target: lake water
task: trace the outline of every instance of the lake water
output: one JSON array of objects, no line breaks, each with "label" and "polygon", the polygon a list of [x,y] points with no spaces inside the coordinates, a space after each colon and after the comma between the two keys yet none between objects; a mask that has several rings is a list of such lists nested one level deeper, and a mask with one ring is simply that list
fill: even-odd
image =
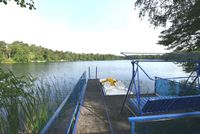
[{"label": "lake water", "polygon": [[[88,75],[88,67],[90,67],[91,77],[91,78],[95,78],[95,74],[96,68],[97,67],[98,72],[97,77],[100,78],[104,78],[111,77],[124,82],[127,87],[130,81],[132,73],[132,68],[131,61],[129,60],[119,60],[117,61],[86,61],[68,62],[64,62],[42,63],[28,63],[6,64],[1,64],[0,67],[11,70],[17,75],[23,75],[30,74],[35,77],[38,77],[42,79],[52,78],[53,80],[55,79],[61,82],[65,81],[68,86],[69,89],[72,89],[75,84],[81,75],[86,70]],[[156,76],[167,78],[167,77],[182,76],[188,76],[188,74],[182,71],[182,67],[181,67],[174,63],[168,62],[141,62],[140,64],[145,71],[153,78]],[[142,73],[140,73],[140,78],[142,85],[142,92],[146,93],[147,92],[153,92],[153,89],[154,83],[150,80]]]}]

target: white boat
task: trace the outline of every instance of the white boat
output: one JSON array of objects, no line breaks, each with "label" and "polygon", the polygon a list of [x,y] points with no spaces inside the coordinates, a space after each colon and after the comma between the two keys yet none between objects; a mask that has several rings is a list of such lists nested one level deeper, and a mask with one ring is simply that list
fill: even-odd
[{"label": "white boat", "polygon": [[122,81],[118,81],[114,79],[110,78],[105,78],[107,79],[100,79],[101,84],[102,84],[104,95],[126,95],[128,90],[125,86],[123,82]]}]

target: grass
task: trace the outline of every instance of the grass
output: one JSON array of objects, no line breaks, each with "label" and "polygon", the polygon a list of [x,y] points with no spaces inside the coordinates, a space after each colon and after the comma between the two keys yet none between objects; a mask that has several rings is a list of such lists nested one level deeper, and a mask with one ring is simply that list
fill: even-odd
[{"label": "grass", "polygon": [[49,81],[35,79],[31,76],[24,76],[18,77],[14,75],[11,71],[4,71],[0,68],[0,134],[7,134],[30,133],[38,133],[42,129],[46,122],[61,102],[63,97],[68,93],[62,94],[62,88],[59,84],[58,79],[57,81],[53,80]]}]

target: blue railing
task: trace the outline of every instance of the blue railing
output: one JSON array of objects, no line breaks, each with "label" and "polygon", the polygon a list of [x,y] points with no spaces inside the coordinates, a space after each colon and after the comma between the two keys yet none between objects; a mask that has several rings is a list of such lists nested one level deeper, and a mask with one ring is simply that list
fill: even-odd
[{"label": "blue railing", "polygon": [[131,134],[135,134],[135,123],[138,122],[143,122],[152,121],[156,121],[165,119],[165,120],[169,119],[167,120],[172,119],[176,119],[189,117],[193,117],[200,116],[200,112],[186,112],[188,113],[183,113],[167,114],[157,115],[143,116],[133,117],[129,117],[128,119],[131,124]]},{"label": "blue railing", "polygon": [[49,130],[58,117],[60,115],[61,111],[65,105],[69,105],[73,107],[74,107],[73,114],[72,113],[70,120],[69,118],[67,125],[66,123],[66,128],[65,133],[68,134],[73,132],[74,125],[76,121],[77,114],[79,110],[81,100],[82,100],[83,95],[85,91],[86,83],[87,79],[86,76],[86,72],[84,72],[78,81],[73,90],[71,94],[65,98],[58,108],[57,109],[53,115],[46,124],[44,128],[41,130],[40,134],[44,134],[48,133]]},{"label": "blue railing", "polygon": [[[151,78],[145,70],[138,64],[140,62],[136,60],[137,61],[132,61],[132,65],[133,69],[132,77],[127,94],[124,101],[121,111],[123,110],[126,100],[131,98],[131,96],[129,96],[129,92],[135,92],[136,96],[134,105],[138,107],[139,115],[142,115],[141,104],[140,82],[139,80],[140,78],[139,72],[143,72],[150,80],[155,81],[155,93],[160,93],[160,95],[171,95],[171,94],[167,89],[175,90],[177,92],[174,94],[178,95],[177,94],[181,96],[188,95],[188,93],[190,94],[189,95],[199,94],[199,91],[195,85],[195,82],[200,83],[198,82],[200,75],[200,61],[188,61],[191,62],[196,62],[197,66],[195,69],[196,73],[197,72],[196,76],[192,76],[193,72],[191,73],[189,77],[183,77],[167,78],[170,79],[178,79],[187,78],[185,82],[182,84],[177,83],[179,82],[175,82],[170,80],[158,78]],[[131,124],[131,133],[134,134],[135,132],[135,123],[138,122],[143,122],[159,120],[166,119],[175,119],[189,117],[200,116],[200,112],[187,112],[183,113],[166,114],[158,115],[143,116],[135,117],[129,117],[129,120]],[[147,60],[145,61],[141,61],[144,62],[163,62],[162,60],[152,61]],[[185,61],[175,61],[178,62],[187,62]],[[189,82],[189,80],[191,77],[192,82]],[[186,89],[190,89],[190,91],[188,92],[188,90]],[[181,89],[185,89],[186,90],[181,90]],[[158,89],[162,89],[161,91]],[[194,89],[194,90],[191,89],[195,88]],[[163,86],[162,88],[160,87]],[[142,102],[144,105],[143,101]]]},{"label": "blue railing", "polygon": [[69,99],[76,100],[76,105],[74,110],[73,115],[72,115],[68,125],[67,125],[66,129],[65,134],[73,134],[75,130],[73,129],[76,128],[77,120],[78,115],[79,117],[79,109],[83,102],[84,92],[85,94],[86,83],[87,79],[86,78],[86,71],[81,77],[77,84],[76,85],[72,94],[71,93],[71,98]]},{"label": "blue railing", "polygon": [[[142,115],[141,102],[141,94],[140,89],[141,91],[140,80],[140,72],[143,72],[150,80],[155,81],[155,93],[156,95],[156,90],[159,91],[157,87],[159,85],[159,86],[163,84],[163,86],[166,88],[160,88],[161,90],[169,88],[172,89],[169,85],[167,88],[166,84],[170,85],[173,82],[170,80],[169,79],[166,83],[166,79],[157,79],[151,78],[145,70],[139,65],[139,61],[137,60],[135,60],[131,62],[132,66],[132,70],[133,70],[132,74],[132,78],[129,86],[128,91],[123,103],[121,110],[122,113],[124,106],[127,99],[130,99],[130,97],[129,95],[131,91],[135,93],[136,101],[136,103],[134,103],[135,106],[136,104],[139,112],[139,115]],[[197,65],[197,69],[196,67],[195,71],[199,72],[194,78],[194,75],[193,77],[191,72],[191,74],[187,79],[185,83],[185,84],[188,88],[189,89],[193,88],[196,81],[199,81],[200,73],[200,61],[196,63]],[[198,89],[197,91],[194,87],[194,90],[190,90],[190,95],[197,94],[199,94]],[[180,84],[174,84],[172,85],[175,86],[177,90],[181,89],[183,88],[178,88],[180,87],[184,87]],[[148,61],[141,61],[144,62],[160,62],[160,60],[156,61],[155,60],[151,61],[147,60]],[[179,94],[182,95],[185,93],[187,93],[187,91],[176,91],[181,93]],[[188,80],[191,78],[192,78],[192,82],[188,84]],[[176,61],[179,62],[187,62],[185,61]],[[188,61],[191,62],[197,62],[195,61]],[[164,91],[160,91],[161,94]],[[180,77],[178,78],[183,78],[184,77]],[[176,77],[177,80],[178,77]],[[162,84],[159,84],[160,82]],[[174,81],[173,83],[175,83]],[[179,87],[177,86],[179,85]],[[167,92],[166,90],[165,92]]]}]

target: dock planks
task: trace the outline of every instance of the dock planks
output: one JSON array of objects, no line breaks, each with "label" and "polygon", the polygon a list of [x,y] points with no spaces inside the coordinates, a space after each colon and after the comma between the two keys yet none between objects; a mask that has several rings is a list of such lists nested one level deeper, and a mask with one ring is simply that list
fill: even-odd
[{"label": "dock planks", "polygon": [[80,115],[78,121],[76,133],[79,134],[108,134],[112,133],[119,134],[129,134],[130,132],[130,125],[128,121],[128,117],[131,116],[131,112],[130,114],[128,110],[125,110],[121,115],[120,113],[121,107],[125,96],[122,95],[118,96],[103,96],[103,93],[98,79],[94,79],[92,80],[90,79],[87,84],[86,91],[84,98],[84,103],[80,110]]}]

